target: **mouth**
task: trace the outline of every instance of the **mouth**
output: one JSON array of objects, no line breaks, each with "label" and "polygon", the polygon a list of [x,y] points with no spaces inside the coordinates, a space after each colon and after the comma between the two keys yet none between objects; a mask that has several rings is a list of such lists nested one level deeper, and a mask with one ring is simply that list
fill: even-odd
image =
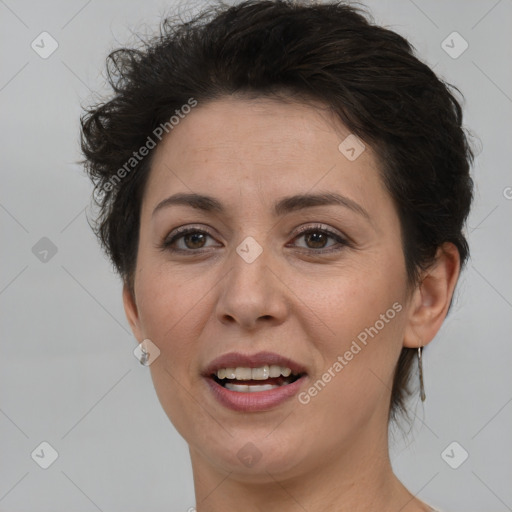
[{"label": "mouth", "polygon": [[295,382],[302,377],[306,373],[293,373],[290,368],[276,365],[265,365],[265,366],[254,368],[244,367],[219,369],[217,372],[210,374],[210,378],[222,387],[231,391],[242,393],[252,393],[272,390],[280,387],[289,385]]},{"label": "mouth", "polygon": [[261,352],[253,355],[246,355],[238,353],[230,353],[220,357],[211,362],[202,373],[207,386],[215,399],[223,406],[239,412],[248,412],[267,411],[278,406],[297,394],[308,378],[306,368],[290,359],[271,352]]}]

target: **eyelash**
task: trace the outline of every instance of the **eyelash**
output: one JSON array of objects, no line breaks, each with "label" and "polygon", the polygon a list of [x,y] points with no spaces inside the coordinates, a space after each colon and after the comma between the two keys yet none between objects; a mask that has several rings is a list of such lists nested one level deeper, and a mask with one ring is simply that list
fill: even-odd
[{"label": "eyelash", "polygon": [[[301,248],[302,250],[312,254],[328,254],[342,250],[346,246],[352,246],[348,240],[337,233],[320,225],[315,225],[302,228],[298,230],[293,239],[294,240],[310,233],[320,233],[325,234],[337,241],[342,247],[323,249],[315,249]],[[198,233],[207,235],[213,238],[213,236],[209,231],[192,227],[184,227],[176,230],[172,237],[166,237],[160,245],[160,249],[177,253],[189,253],[200,254],[208,251],[208,249],[177,249],[170,246],[187,234]]]}]

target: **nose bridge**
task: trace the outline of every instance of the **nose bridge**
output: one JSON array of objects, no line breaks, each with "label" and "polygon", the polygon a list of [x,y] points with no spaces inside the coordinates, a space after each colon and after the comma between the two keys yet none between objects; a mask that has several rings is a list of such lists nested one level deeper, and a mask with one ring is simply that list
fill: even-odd
[{"label": "nose bridge", "polygon": [[266,284],[268,287],[267,279],[263,276],[269,272],[267,265],[269,263],[270,249],[265,242],[263,234],[244,236],[231,255],[229,263],[231,270],[227,277],[231,281],[242,281],[243,285],[258,284]]}]

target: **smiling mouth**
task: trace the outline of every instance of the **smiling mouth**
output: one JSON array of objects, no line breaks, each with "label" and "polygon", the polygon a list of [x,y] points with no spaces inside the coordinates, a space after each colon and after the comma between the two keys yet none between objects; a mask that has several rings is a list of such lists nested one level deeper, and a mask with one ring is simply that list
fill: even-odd
[{"label": "smiling mouth", "polygon": [[291,374],[287,377],[282,376],[271,378],[254,380],[256,379],[243,380],[232,378],[219,378],[216,374],[212,374],[210,377],[218,384],[227,389],[232,391],[249,393],[267,391],[291,384],[306,374],[302,373],[300,374]]}]

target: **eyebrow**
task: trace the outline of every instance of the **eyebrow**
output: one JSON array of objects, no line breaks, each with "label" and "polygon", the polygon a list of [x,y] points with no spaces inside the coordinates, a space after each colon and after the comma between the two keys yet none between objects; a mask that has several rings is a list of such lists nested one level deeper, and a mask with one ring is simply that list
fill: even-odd
[{"label": "eyebrow", "polygon": [[[288,213],[310,207],[330,205],[338,205],[349,209],[371,221],[370,216],[364,208],[348,197],[335,193],[327,193],[309,194],[301,194],[285,197],[275,202],[273,207],[275,216],[282,216]],[[225,213],[225,209],[221,202],[215,198],[210,196],[193,193],[177,193],[161,201],[155,208],[152,213],[153,217],[158,211],[173,205],[184,205],[206,212]]]}]

